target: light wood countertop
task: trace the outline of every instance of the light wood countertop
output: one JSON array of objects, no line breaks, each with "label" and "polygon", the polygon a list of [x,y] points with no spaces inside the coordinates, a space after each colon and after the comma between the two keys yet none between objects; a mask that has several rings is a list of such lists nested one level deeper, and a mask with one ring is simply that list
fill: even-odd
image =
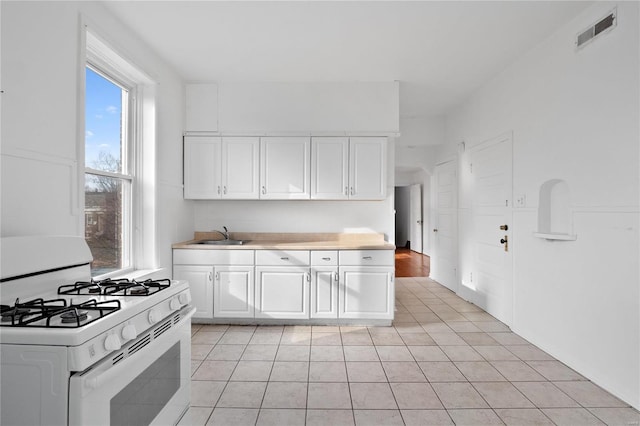
[{"label": "light wood countertop", "polygon": [[230,239],[246,241],[241,245],[219,245],[197,244],[198,241],[207,240],[220,240],[224,238],[217,232],[195,232],[194,239],[171,245],[175,249],[198,249],[211,250],[215,249],[246,250],[262,250],[266,249],[287,250],[395,250],[395,245],[384,240],[384,235],[375,233],[252,233],[230,232]]}]

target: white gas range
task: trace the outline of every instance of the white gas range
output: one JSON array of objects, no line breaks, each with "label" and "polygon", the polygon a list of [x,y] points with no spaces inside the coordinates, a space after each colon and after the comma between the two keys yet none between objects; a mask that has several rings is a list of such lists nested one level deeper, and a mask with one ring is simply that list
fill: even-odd
[{"label": "white gas range", "polygon": [[121,425],[176,424],[189,406],[190,396],[190,319],[193,313],[188,283],[182,281],[160,280],[133,281],[121,280],[91,281],[90,274],[91,253],[82,237],[9,237],[1,241],[0,307],[0,423],[9,425]]}]

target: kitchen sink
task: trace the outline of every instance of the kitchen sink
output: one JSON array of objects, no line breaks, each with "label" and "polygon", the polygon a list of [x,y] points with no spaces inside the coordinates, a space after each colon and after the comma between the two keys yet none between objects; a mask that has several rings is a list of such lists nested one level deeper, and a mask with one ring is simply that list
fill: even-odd
[{"label": "kitchen sink", "polygon": [[234,240],[228,239],[230,240],[201,240],[195,243],[196,244],[211,245],[242,245],[248,242],[244,240]]}]

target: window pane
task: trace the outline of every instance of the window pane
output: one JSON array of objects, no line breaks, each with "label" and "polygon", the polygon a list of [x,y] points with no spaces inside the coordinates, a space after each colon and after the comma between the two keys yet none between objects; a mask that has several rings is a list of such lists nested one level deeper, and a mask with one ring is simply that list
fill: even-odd
[{"label": "window pane", "polygon": [[93,276],[100,275],[123,268],[123,218],[123,195],[125,188],[129,183],[120,179],[104,176],[85,174],[85,238],[91,250],[94,259],[91,266]]},{"label": "window pane", "polygon": [[123,113],[126,109],[126,102],[127,92],[121,87],[87,67],[86,73],[85,124],[85,167],[112,172],[122,173],[124,145],[122,138],[124,126]]}]

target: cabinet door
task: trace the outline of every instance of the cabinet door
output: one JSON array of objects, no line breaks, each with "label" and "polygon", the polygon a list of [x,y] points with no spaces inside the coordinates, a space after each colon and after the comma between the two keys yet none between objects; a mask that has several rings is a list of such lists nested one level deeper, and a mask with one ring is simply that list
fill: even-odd
[{"label": "cabinet door", "polygon": [[309,268],[295,267],[286,268],[282,267],[256,267],[256,289],[255,318],[304,319],[309,319],[309,291],[310,277]]},{"label": "cabinet door", "polygon": [[259,137],[223,137],[222,142],[222,199],[259,199]]},{"label": "cabinet door", "polygon": [[394,319],[394,267],[376,267],[340,266],[340,275],[339,317],[354,319]]},{"label": "cabinet door", "polygon": [[318,137],[312,139],[311,166],[311,199],[348,199],[349,142],[348,137]]},{"label": "cabinet door", "polygon": [[216,266],[215,270],[214,293],[214,317],[254,318],[254,268],[246,266]]},{"label": "cabinet door", "polygon": [[261,154],[260,182],[261,188],[260,199],[310,199],[310,173],[309,169],[310,159],[310,137],[266,137],[261,139],[260,144]]},{"label": "cabinet door", "polygon": [[387,174],[387,141],[386,137],[350,137],[350,166],[349,179],[350,183],[349,187],[350,199],[378,200],[386,198]]},{"label": "cabinet door", "polygon": [[310,309],[310,318],[338,318],[338,271],[336,267],[311,267],[311,286]]},{"label": "cabinet door", "polygon": [[220,137],[189,136],[184,138],[184,199],[215,199],[221,197],[221,149],[222,143]]},{"label": "cabinet door", "polygon": [[187,84],[185,88],[185,132],[213,132],[218,130],[218,110],[217,85],[212,83],[195,83],[191,84]]},{"label": "cabinet door", "polygon": [[185,280],[189,282],[192,299],[196,311],[193,318],[213,319],[213,267],[209,266],[191,265],[174,265],[173,270],[173,278],[176,280]]}]

